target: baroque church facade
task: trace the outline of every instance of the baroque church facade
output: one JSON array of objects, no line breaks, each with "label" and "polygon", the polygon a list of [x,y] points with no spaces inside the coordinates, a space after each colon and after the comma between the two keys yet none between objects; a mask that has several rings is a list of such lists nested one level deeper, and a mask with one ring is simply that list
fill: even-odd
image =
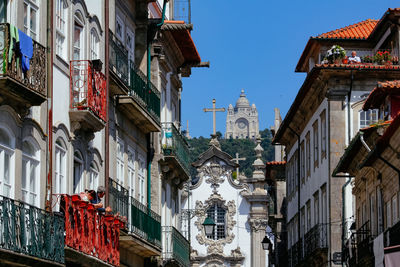
[{"label": "baroque church facade", "polygon": [[255,140],[259,132],[259,125],[258,112],[255,104],[250,105],[249,101],[246,97],[243,89],[239,97],[234,108],[231,103],[228,108],[226,123],[226,129],[225,138],[242,139],[246,139],[250,138]]},{"label": "baroque church facade", "polygon": [[[192,211],[189,221],[183,222],[187,227],[191,244],[190,262],[192,267],[217,267],[221,266],[232,267],[266,267],[266,252],[262,248],[261,242],[265,235],[268,215],[267,210],[267,193],[264,189],[265,177],[264,169],[265,165],[261,160],[261,154],[263,150],[260,145],[261,139],[257,139],[258,144],[255,150],[257,158],[253,165],[255,169],[251,178],[240,177],[239,179],[233,179],[232,172],[236,169],[237,165],[228,154],[222,151],[219,143],[214,134],[209,147],[192,165],[197,169],[198,178],[196,182],[190,186],[189,193],[182,202],[184,209]],[[212,236],[205,235],[203,223],[207,217],[213,219],[216,224]]]}]

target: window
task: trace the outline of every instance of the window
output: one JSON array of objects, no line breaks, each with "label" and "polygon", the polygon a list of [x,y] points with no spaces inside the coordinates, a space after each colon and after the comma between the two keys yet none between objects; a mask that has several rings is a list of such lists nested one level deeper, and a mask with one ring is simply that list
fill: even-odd
[{"label": "window", "polygon": [[124,162],[124,142],[120,139],[118,137],[117,142],[117,153],[116,158],[117,164],[116,169],[117,167],[116,178],[118,184],[122,185],[124,184],[124,171],[125,167]]},{"label": "window", "polygon": [[145,204],[145,181],[147,172],[146,169],[146,164],[144,158],[139,156],[138,165],[139,165],[138,178],[139,186],[139,190],[138,194],[139,200],[142,204]]},{"label": "window", "polygon": [[310,132],[307,132],[306,137],[306,165],[307,177],[310,176],[311,164],[310,146]]},{"label": "window", "polygon": [[128,174],[129,190],[129,194],[130,196],[135,198],[136,179],[135,178],[135,152],[132,148],[128,146]]},{"label": "window", "polygon": [[326,118],[326,112],[327,111],[323,110],[320,116],[321,122],[321,163],[323,158],[327,159],[326,158],[327,148],[327,135]]},{"label": "window", "polygon": [[392,198],[392,225],[394,225],[397,221],[397,216],[398,218],[397,211],[397,201],[396,196],[395,194]]},{"label": "window", "polygon": [[210,207],[207,211],[207,216],[212,219],[213,219],[216,225],[215,228],[213,235],[209,235],[206,237],[215,240],[221,239],[225,238],[225,218],[226,210],[218,203],[214,203],[214,205]]},{"label": "window", "polygon": [[53,193],[58,194],[67,193],[66,190],[66,150],[63,141],[59,138],[58,138],[55,145],[55,192]]},{"label": "window", "polygon": [[375,236],[377,231],[376,226],[376,213],[375,196],[374,194],[370,194],[369,198],[370,198],[369,205],[370,203],[370,214],[371,230],[371,234]]},{"label": "window", "polygon": [[365,111],[361,110],[359,113],[359,129],[361,129],[367,127],[372,124],[378,122],[378,118],[379,118],[378,114],[379,110],[377,109],[372,109],[374,110],[369,110]]},{"label": "window", "polygon": [[76,13],[74,19],[75,17],[74,24],[74,33],[73,52],[73,59],[75,60],[79,60],[84,58],[83,51],[84,44],[83,42],[84,38],[81,38],[85,35],[83,35],[84,21],[79,13]]},{"label": "window", "polygon": [[115,28],[117,38],[123,43],[124,43],[124,38],[125,26],[123,21],[120,16],[117,15],[116,18],[116,30]]},{"label": "window", "polygon": [[0,2],[0,23],[5,23],[7,19],[7,2],[8,1],[2,0]]},{"label": "window", "polygon": [[391,200],[390,200],[385,204],[386,208],[386,229],[390,228],[392,226],[391,222],[392,224],[391,207]]},{"label": "window", "polygon": [[324,224],[327,222],[327,201],[326,188],[326,184],[321,187],[321,208],[322,214],[321,223]]},{"label": "window", "polygon": [[300,145],[300,156],[301,172],[301,178],[303,183],[304,183],[305,175],[305,154],[304,145],[304,141],[302,141]]},{"label": "window", "polygon": [[89,185],[89,189],[97,190],[97,188],[99,185],[99,168],[97,163],[93,161],[90,165]]},{"label": "window", "polygon": [[38,150],[30,142],[24,141],[23,143],[22,150],[23,154],[22,159],[22,180],[21,184],[22,194],[22,201],[35,206],[39,205],[38,199],[39,171],[39,156]]},{"label": "window", "polygon": [[382,199],[382,193],[379,187],[377,187],[376,190],[377,201],[377,205],[378,223],[378,234],[382,233],[384,229],[383,223],[383,219],[382,212],[383,214]]},{"label": "window", "polygon": [[308,200],[306,204],[307,220],[307,233],[311,228],[311,207],[310,200]]},{"label": "window", "polygon": [[318,167],[319,159],[319,151],[318,128],[318,120],[314,122],[313,127],[313,143],[314,151],[313,155],[314,163],[314,170]]},{"label": "window", "polygon": [[91,30],[90,39],[90,59],[94,60],[95,59],[99,59],[99,44],[100,40],[99,35],[98,35],[96,30],[94,29]]},{"label": "window", "polygon": [[56,54],[63,58],[64,59],[66,59],[67,55],[66,54],[66,31],[67,33],[66,25],[67,11],[66,13],[67,8],[66,1],[64,0],[56,0],[56,32]]},{"label": "window", "polygon": [[318,191],[314,193],[314,225],[320,224],[319,223],[319,193]]},{"label": "window", "polygon": [[37,41],[38,31],[37,33],[38,27],[38,17],[39,19],[38,11],[39,7],[37,5],[36,0],[25,0],[24,3],[24,32],[33,39]]},{"label": "window", "polygon": [[134,33],[128,26],[126,29],[126,46],[128,53],[128,58],[133,62],[134,62],[134,58],[135,44],[135,38]]},{"label": "window", "polygon": [[11,180],[13,176],[13,164],[14,146],[14,142],[13,138],[9,135],[7,131],[1,128],[0,129],[0,194],[7,197],[13,197],[12,190],[12,182]]},{"label": "window", "polygon": [[83,171],[83,162],[84,164],[83,158],[80,152],[76,151],[74,154],[74,167],[73,193],[76,194],[77,194],[84,191]]},{"label": "window", "polygon": [[301,223],[300,221],[301,225],[300,234],[301,236],[305,236],[304,235],[306,231],[306,227],[305,222],[306,224],[305,215],[305,208],[304,205],[301,209]]}]

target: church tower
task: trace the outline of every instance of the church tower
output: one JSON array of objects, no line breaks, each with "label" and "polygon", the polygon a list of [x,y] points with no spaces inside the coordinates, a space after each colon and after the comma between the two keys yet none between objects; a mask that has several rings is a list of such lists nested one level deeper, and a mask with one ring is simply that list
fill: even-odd
[{"label": "church tower", "polygon": [[250,138],[255,140],[259,132],[259,124],[258,113],[255,104],[250,105],[249,101],[246,97],[243,89],[239,97],[234,108],[231,103],[228,108],[226,123],[226,129],[225,138],[244,139]]}]

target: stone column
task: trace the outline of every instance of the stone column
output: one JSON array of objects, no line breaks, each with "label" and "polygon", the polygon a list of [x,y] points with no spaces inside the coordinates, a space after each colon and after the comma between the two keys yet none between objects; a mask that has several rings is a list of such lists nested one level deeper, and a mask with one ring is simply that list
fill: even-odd
[{"label": "stone column", "polygon": [[268,213],[267,204],[268,198],[266,190],[264,189],[265,181],[265,165],[261,159],[263,149],[260,144],[262,139],[258,136],[257,139],[257,145],[255,149],[257,158],[253,164],[254,169],[252,178],[246,179],[246,183],[250,186],[251,190],[243,194],[243,195],[248,201],[251,204],[248,222],[249,222],[251,229],[251,267],[266,267],[266,251],[263,250],[261,243],[266,234],[266,229],[268,221]]}]

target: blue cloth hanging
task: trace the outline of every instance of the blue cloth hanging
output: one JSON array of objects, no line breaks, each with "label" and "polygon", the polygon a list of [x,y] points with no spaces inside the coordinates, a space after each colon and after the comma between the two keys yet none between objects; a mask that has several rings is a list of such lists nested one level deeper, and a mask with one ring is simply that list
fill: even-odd
[{"label": "blue cloth hanging", "polygon": [[33,43],[32,38],[27,35],[22,31],[18,29],[19,35],[20,46],[21,58],[22,58],[21,62],[22,66],[22,70],[24,73],[28,71],[30,67],[30,59],[32,58],[33,54]]}]

